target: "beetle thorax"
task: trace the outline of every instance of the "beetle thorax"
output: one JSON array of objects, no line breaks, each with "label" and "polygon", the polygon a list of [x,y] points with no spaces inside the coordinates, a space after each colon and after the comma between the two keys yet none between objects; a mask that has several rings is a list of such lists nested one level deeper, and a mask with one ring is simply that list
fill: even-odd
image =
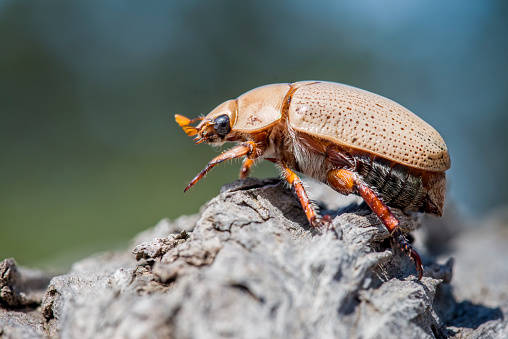
[{"label": "beetle thorax", "polygon": [[288,131],[291,136],[290,138],[286,138],[285,147],[291,151],[284,154],[292,154],[294,158],[285,160],[290,168],[306,175],[307,176],[319,181],[326,183],[327,179],[326,174],[333,169],[331,164],[326,159],[325,155],[311,150],[305,145],[302,142],[296,135],[297,133],[289,126]]}]

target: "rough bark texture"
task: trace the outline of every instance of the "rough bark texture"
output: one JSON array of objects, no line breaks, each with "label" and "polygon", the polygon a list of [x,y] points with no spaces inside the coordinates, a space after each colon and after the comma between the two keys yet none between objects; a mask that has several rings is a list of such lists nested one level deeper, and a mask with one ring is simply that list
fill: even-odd
[{"label": "rough bark texture", "polygon": [[[397,337],[420,338],[502,338],[508,336],[508,269],[504,261],[508,254],[506,228],[493,225],[489,230],[460,232],[453,221],[431,221],[418,232],[416,245],[424,259],[425,277],[417,282],[413,264],[388,242],[388,233],[372,213],[356,203],[340,208],[336,202],[346,200],[336,193],[329,194],[321,188],[312,188],[313,196],[327,205],[337,216],[329,230],[311,230],[294,195],[277,180],[248,179],[225,186],[220,194],[204,207],[199,215],[182,217],[172,222],[165,220],[134,238],[131,251],[98,255],[75,263],[69,273],[49,279],[46,273],[19,268],[11,258],[0,264],[0,336],[6,338],[358,338],[390,338]],[[413,230],[420,222],[395,210],[402,223],[401,228],[406,232]],[[450,257],[450,251],[457,258],[455,267]]]}]

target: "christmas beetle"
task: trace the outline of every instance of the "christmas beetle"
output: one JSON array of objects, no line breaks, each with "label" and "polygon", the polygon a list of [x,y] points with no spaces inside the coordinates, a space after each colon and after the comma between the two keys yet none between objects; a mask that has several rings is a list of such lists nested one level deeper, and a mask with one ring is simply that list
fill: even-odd
[{"label": "christmas beetle", "polygon": [[[417,211],[442,216],[445,194],[445,171],[450,168],[450,158],[445,142],[436,130],[413,113],[397,103],[379,95],[343,84],[318,81],[304,81],[291,84],[272,84],[256,88],[233,100],[228,100],[217,107],[206,116],[192,120],[180,115],[175,115],[176,121],[189,136],[195,136],[195,144],[206,143],[220,145],[226,142],[237,142],[236,146],[214,158],[186,187],[185,192],[194,185],[214,166],[226,160],[245,157],[239,178],[246,178],[255,160],[265,159],[275,163],[280,169],[284,178],[294,188],[310,224],[316,228],[329,220],[319,217],[313,208],[300,179],[295,172],[299,172],[326,184],[342,194],[355,194],[361,196],[367,204],[387,228],[396,244],[414,260],[419,280],[424,275],[421,259],[399,228],[399,222],[388,206],[408,211]],[[195,127],[190,125],[197,121],[201,122]]]}]

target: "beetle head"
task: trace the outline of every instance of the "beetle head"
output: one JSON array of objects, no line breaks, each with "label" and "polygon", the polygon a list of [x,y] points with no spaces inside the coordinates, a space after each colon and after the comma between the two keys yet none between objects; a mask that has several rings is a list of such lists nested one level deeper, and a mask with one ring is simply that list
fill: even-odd
[{"label": "beetle head", "polygon": [[[219,145],[227,141],[244,141],[249,138],[248,135],[260,132],[278,122],[281,118],[281,113],[284,100],[290,89],[290,84],[273,84],[256,88],[242,95],[235,100],[229,100],[223,103],[210,112],[207,116],[191,120],[180,115],[174,115],[177,122],[189,136],[195,136],[195,140],[197,144],[204,142]],[[190,124],[199,120],[202,120],[196,127],[190,126]]]},{"label": "beetle head", "polygon": [[[236,118],[236,100],[230,100],[223,103],[213,110],[207,116],[191,120],[180,115],[175,115],[175,119],[177,122],[189,136],[195,136],[195,142],[198,144],[205,142],[219,145],[227,141],[229,136],[231,135],[232,127],[234,125]],[[190,126],[190,124],[201,119],[201,121],[196,127]]]}]

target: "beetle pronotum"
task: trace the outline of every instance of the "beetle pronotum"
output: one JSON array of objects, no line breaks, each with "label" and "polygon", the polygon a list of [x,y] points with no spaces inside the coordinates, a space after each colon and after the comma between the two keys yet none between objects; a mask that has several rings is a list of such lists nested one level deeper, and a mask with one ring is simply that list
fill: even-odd
[{"label": "beetle pronotum", "polygon": [[[353,194],[360,195],[386,227],[395,243],[414,260],[419,280],[423,275],[423,267],[419,256],[398,227],[399,222],[388,206],[410,211],[416,211],[442,215],[445,196],[445,172],[450,166],[450,158],[445,143],[437,131],[413,113],[395,102],[367,91],[337,83],[317,81],[304,81],[291,84],[272,84],[256,88],[235,99],[224,102],[204,117],[191,120],[181,115],[175,115],[176,121],[189,136],[195,136],[195,144],[206,143],[220,145],[226,142],[238,142],[236,146],[211,160],[205,168],[186,187],[185,192],[198,182],[215,165],[229,159],[245,157],[239,178],[246,178],[255,160],[263,158],[275,163],[280,168],[283,178],[294,188],[310,224],[316,227],[327,222],[327,218],[321,218],[314,210],[296,171],[327,184],[343,195]],[[189,125],[200,120],[196,128]]]}]

